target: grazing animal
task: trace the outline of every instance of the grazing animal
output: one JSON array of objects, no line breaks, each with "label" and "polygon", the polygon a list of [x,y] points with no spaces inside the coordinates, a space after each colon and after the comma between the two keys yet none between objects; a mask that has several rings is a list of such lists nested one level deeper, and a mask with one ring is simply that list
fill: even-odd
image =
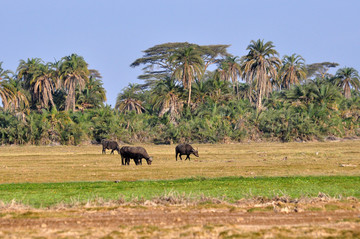
[{"label": "grazing animal", "polygon": [[151,158],[143,147],[137,147],[123,146],[120,150],[120,152],[122,160],[122,165],[129,165],[130,161],[130,159],[133,159],[136,165],[142,164],[142,158],[145,158],[147,162],[148,165],[151,165],[152,161],[152,156]]},{"label": "grazing animal", "polygon": [[108,140],[103,139],[101,142],[102,146],[103,146],[102,150],[102,154],[106,154],[106,149],[112,150],[111,153],[112,154],[114,154],[114,150],[118,151],[119,155],[120,153],[120,148],[117,142],[116,141]]},{"label": "grazing animal", "polygon": [[199,157],[198,151],[194,149],[191,145],[187,144],[180,144],[178,145],[177,145],[175,150],[176,152],[176,162],[177,160],[178,153],[179,155],[181,160],[182,160],[181,155],[187,155],[186,159],[184,160],[189,159],[190,162],[190,154],[192,154],[196,156],[197,157]]}]

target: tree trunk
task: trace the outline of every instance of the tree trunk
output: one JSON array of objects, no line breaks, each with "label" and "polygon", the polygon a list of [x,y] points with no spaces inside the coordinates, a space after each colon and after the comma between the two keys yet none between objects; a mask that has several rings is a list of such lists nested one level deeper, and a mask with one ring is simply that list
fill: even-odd
[{"label": "tree trunk", "polygon": [[56,106],[54,102],[53,101],[52,95],[50,98],[50,102],[53,108],[56,108]]},{"label": "tree trunk", "polygon": [[262,107],[262,90],[261,87],[258,95],[256,107],[258,112],[261,111]]},{"label": "tree trunk", "polygon": [[239,93],[239,91],[238,80],[237,82],[236,80],[235,89],[235,93],[237,97]]},{"label": "tree trunk", "polygon": [[73,82],[72,84],[71,82],[70,88],[68,90],[68,94],[66,98],[65,105],[65,111],[69,111],[71,108],[74,112],[75,108],[75,82]]},{"label": "tree trunk", "polygon": [[69,111],[70,107],[70,101],[69,103],[70,99],[70,93],[68,93],[66,97],[65,104],[65,111]]},{"label": "tree trunk", "polygon": [[73,91],[72,100],[72,106],[74,112],[75,110],[75,90]]},{"label": "tree trunk", "polygon": [[189,81],[188,88],[189,88],[188,103],[187,103],[190,108],[191,98],[191,81]]},{"label": "tree trunk", "polygon": [[349,99],[350,97],[351,99],[351,90],[349,84],[345,84],[344,90],[344,94],[345,98]]}]

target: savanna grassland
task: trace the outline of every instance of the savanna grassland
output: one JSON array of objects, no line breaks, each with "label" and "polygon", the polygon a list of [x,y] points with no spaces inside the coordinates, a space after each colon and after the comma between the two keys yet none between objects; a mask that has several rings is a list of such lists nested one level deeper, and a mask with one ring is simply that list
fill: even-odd
[{"label": "savanna grassland", "polygon": [[175,161],[175,145],[143,145],[154,159],[152,165],[135,166],[133,162],[128,166],[121,166],[121,155],[101,154],[101,145],[61,146],[0,146],[0,201],[0,236],[6,238],[18,237],[29,238],[41,237],[48,238],[203,238],[257,238],[300,237],[305,238],[322,237],[355,238],[360,235],[359,219],[360,211],[360,177],[359,152],[360,140],[331,142],[283,143],[203,144],[194,145],[199,151],[200,157],[191,156],[191,161]]},{"label": "savanna grassland", "polygon": [[[200,45],[186,42],[171,42],[156,45],[147,49],[129,67],[142,67],[141,84],[130,83],[118,93],[114,107],[108,104],[101,74],[97,69],[91,69],[83,57],[74,53],[54,62],[46,62],[40,58],[21,59],[17,68],[12,70],[4,69],[0,63],[0,174],[0,238],[35,237],[56,238],[250,238],[313,237],[360,238],[360,191],[360,140],[360,75],[354,67],[341,66],[335,62],[308,62],[300,55],[290,52],[280,55],[272,41],[250,40],[244,56],[237,56],[227,51],[231,44]],[[111,139],[123,144],[142,145],[154,159],[153,165],[121,166],[120,155],[101,155],[101,145],[89,145],[99,143],[104,139]],[[175,161],[174,143],[191,142],[199,149],[200,157],[187,161]]]},{"label": "savanna grassland", "polygon": [[129,167],[121,166],[121,157],[116,153],[111,156],[109,150],[105,156],[101,154],[102,147],[100,145],[94,146],[58,146],[54,147],[48,146],[4,146],[0,148],[0,183],[29,183],[95,181],[109,181],[122,180],[126,181],[141,180],[162,180],[195,177],[204,177],[209,178],[233,176],[251,177],[260,176],[333,176],[337,175],[348,176],[360,176],[359,162],[360,154],[359,148],[360,141],[330,142],[292,143],[260,143],[226,144],[204,144],[194,145],[199,151],[200,157],[191,156],[191,161],[175,161],[175,145],[143,145],[154,159],[152,165],[135,166],[132,161]]}]

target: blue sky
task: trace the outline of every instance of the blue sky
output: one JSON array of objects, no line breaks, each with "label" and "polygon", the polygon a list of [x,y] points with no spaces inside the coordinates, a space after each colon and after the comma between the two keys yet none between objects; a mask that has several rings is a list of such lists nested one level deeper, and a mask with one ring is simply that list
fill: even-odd
[{"label": "blue sky", "polygon": [[188,42],[202,45],[211,44],[232,44],[228,51],[235,56],[246,55],[246,48],[252,40],[262,39],[273,42],[281,56],[296,53],[302,55],[307,64],[326,61],[337,62],[341,67],[348,66],[360,70],[360,60],[355,57],[360,55],[360,0],[304,0],[300,1],[284,0],[260,0],[256,1],[246,0],[137,0],[128,1],[114,0],[0,0],[1,11],[0,18],[1,30],[0,59],[3,63],[3,68],[15,71],[20,59],[39,57],[47,62],[75,53],[84,57],[89,64],[89,68],[99,70],[102,75],[108,98],[107,104],[114,106],[117,94],[130,83],[143,82],[136,77],[141,73],[141,67],[135,68],[128,67],[134,60],[142,56],[142,51],[158,44],[169,42]]}]

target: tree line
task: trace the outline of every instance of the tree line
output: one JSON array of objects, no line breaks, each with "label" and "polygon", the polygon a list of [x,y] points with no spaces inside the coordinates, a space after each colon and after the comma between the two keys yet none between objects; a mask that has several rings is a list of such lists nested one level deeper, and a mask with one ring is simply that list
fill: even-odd
[{"label": "tree line", "polygon": [[160,143],[183,142],[195,142],[208,143],[251,140],[278,140],[285,141],[322,139],[328,136],[342,137],[359,135],[360,111],[359,88],[360,84],[358,71],[351,67],[339,68],[333,76],[328,69],[338,67],[338,63],[326,62],[309,64],[298,54],[284,55],[281,59],[272,42],[258,41],[251,41],[247,48],[248,53],[240,58],[227,52],[229,45],[200,45],[188,43],[167,43],[154,46],[144,51],[143,57],[137,59],[129,66],[134,67],[142,66],[143,74],[138,77],[143,80],[142,84],[129,83],[118,95],[114,109],[104,104],[107,93],[102,85],[102,78],[97,70],[89,69],[85,60],[80,56],[73,54],[53,63],[44,63],[40,58],[21,60],[15,73],[3,69],[0,62],[0,94],[3,104],[0,114],[1,136],[1,144],[78,144],[83,141],[99,141],[104,138],[110,138],[125,142],[151,142]]}]

